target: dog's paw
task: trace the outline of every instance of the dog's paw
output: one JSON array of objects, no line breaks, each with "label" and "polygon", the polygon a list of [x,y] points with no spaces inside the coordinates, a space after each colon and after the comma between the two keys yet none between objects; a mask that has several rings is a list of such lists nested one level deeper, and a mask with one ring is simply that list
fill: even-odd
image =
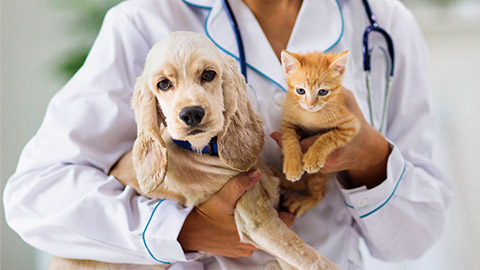
[{"label": "dog's paw", "polygon": [[313,199],[312,197],[303,195],[304,196],[298,196],[292,195],[288,197],[287,197],[283,205],[288,208],[287,209],[297,217],[299,217],[307,210],[313,207],[318,203],[317,200]]},{"label": "dog's paw", "polygon": [[300,161],[290,160],[284,160],[283,172],[288,180],[294,182],[300,180],[300,179],[304,172],[303,166]]},{"label": "dog's paw", "polygon": [[326,158],[326,156],[319,154],[311,152],[308,152],[304,155],[303,160],[303,170],[311,174],[318,172],[325,164]]}]

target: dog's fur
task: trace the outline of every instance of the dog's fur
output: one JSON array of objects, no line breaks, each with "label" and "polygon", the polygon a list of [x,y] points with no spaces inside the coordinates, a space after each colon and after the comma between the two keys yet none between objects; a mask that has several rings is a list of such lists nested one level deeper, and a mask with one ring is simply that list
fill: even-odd
[{"label": "dog's fur", "polygon": [[[196,206],[207,200],[233,177],[252,168],[261,170],[261,180],[238,200],[234,214],[237,227],[241,240],[252,244],[276,257],[283,269],[338,269],[333,263],[319,254],[302,240],[280,220],[275,209],[279,199],[278,180],[264,164],[259,161],[259,156],[264,144],[264,132],[260,118],[253,110],[248,100],[244,78],[238,71],[237,65],[234,59],[221,53],[208,38],[201,34],[188,32],[174,32],[155,45],[149,53],[146,62],[144,72],[138,77],[132,102],[138,127],[138,135],[133,148],[133,161],[138,183],[126,183],[138,188],[140,193],[152,198],[163,198],[175,200],[187,206]],[[179,113],[184,107],[199,106],[205,109],[205,115],[199,125],[192,127],[185,124],[179,117]],[[207,154],[199,154],[176,145],[170,138],[187,141],[195,148],[202,149],[214,137],[218,137],[219,156],[211,156]],[[217,74],[212,81],[201,80],[204,70],[213,70]],[[160,90],[157,84],[164,79],[170,80],[172,85],[167,91]]]}]

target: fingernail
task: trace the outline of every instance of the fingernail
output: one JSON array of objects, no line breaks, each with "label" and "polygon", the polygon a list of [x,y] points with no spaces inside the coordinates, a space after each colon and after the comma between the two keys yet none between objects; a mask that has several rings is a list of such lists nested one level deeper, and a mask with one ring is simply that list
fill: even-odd
[{"label": "fingernail", "polygon": [[253,169],[255,170],[250,171],[248,175],[249,175],[249,178],[253,180],[254,179],[258,178],[260,175],[260,173],[258,169]]}]

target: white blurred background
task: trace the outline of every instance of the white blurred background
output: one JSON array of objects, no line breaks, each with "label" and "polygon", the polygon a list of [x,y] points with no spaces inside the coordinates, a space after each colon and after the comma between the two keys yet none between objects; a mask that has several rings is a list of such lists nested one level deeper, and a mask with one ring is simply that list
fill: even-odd
[{"label": "white blurred background", "polygon": [[[480,264],[475,258],[480,252],[480,212],[477,208],[480,204],[480,181],[477,170],[480,166],[480,119],[480,32],[480,0],[438,0],[422,1],[404,0],[405,4],[413,11],[423,31],[430,53],[431,80],[436,118],[437,136],[435,143],[435,157],[452,180],[455,191],[455,198],[446,215],[446,226],[441,240],[419,260],[396,263],[381,262],[370,257],[367,250],[363,247],[366,270],[400,269],[417,270],[431,269],[442,270],[452,269],[461,270],[480,269]],[[14,172],[22,148],[35,133],[41,123],[48,102],[67,80],[59,75],[53,67],[58,61],[60,53],[66,51],[85,37],[75,35],[66,23],[79,14],[70,9],[60,8],[49,0],[1,0],[1,156],[1,192],[9,176]],[[2,205],[1,234],[1,270],[46,269],[50,256],[28,246],[6,225]]]}]

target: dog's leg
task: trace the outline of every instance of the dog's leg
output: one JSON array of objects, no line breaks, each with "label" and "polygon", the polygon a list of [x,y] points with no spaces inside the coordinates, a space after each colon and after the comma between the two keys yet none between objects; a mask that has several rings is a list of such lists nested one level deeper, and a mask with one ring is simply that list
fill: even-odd
[{"label": "dog's leg", "polygon": [[277,211],[273,208],[260,183],[257,183],[254,187],[249,190],[241,197],[237,203],[235,211],[235,218],[240,237],[245,242],[250,242],[259,248],[284,261],[295,268],[303,270],[306,269],[338,269],[331,261],[317,253],[313,248],[308,245],[291,230],[279,219]]},{"label": "dog's leg", "polygon": [[286,262],[280,258],[276,258],[277,261],[279,265],[280,269],[285,270],[298,270],[298,268],[296,268]]}]

